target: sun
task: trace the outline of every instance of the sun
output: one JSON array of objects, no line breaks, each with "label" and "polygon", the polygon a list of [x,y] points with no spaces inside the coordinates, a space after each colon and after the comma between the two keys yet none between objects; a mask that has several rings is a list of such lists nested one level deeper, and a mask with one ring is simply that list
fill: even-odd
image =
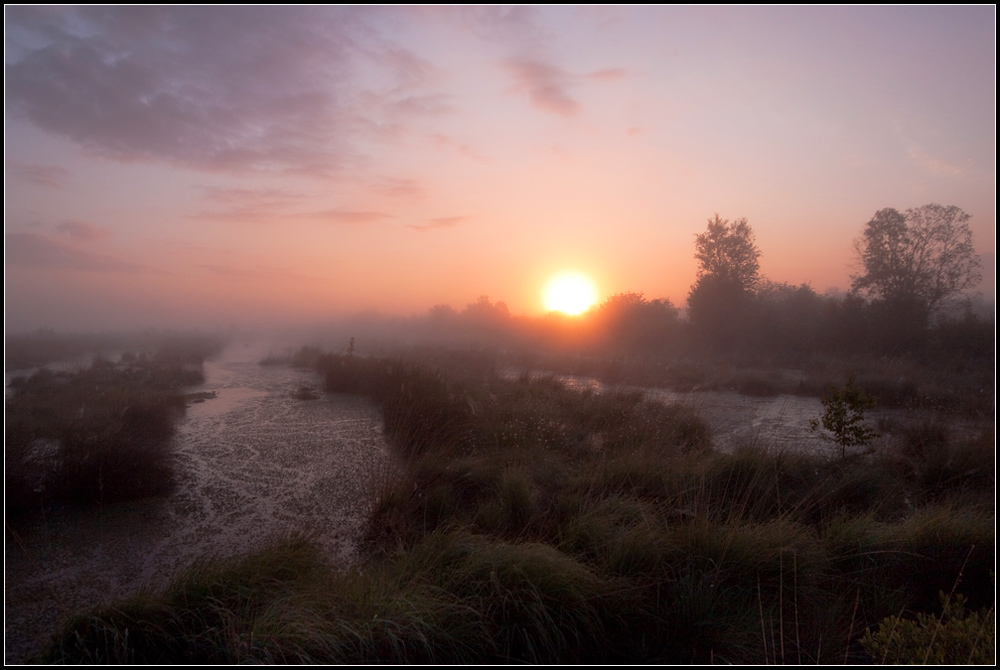
[{"label": "sun", "polygon": [[545,308],[550,311],[558,311],[568,315],[580,315],[597,302],[597,290],[593,281],[585,275],[577,272],[563,272],[550,279],[544,289],[543,297]]}]

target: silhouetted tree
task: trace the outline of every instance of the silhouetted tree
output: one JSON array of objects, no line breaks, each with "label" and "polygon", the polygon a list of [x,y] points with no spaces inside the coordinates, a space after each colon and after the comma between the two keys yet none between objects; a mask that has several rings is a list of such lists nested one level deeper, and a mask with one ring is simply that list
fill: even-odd
[{"label": "silhouetted tree", "polygon": [[749,291],[754,288],[758,280],[760,250],[755,246],[755,236],[745,217],[732,222],[720,219],[719,215],[715,214],[714,218],[709,220],[706,232],[696,236],[695,244],[696,250],[695,257],[699,262],[698,280],[709,275],[723,282],[731,284],[743,291]]},{"label": "silhouetted tree", "polygon": [[746,219],[742,218],[732,222],[721,219],[717,214],[709,220],[706,232],[695,236],[695,258],[700,262],[697,280],[688,297],[689,317],[692,324],[702,335],[717,340],[729,340],[740,331],[740,324],[759,279],[759,250],[755,243],[755,236]]},{"label": "silhouetted tree", "polygon": [[971,230],[966,222],[971,217],[958,207],[931,204],[915,209],[909,209],[903,214],[892,208],[880,209],[867,224],[862,236],[854,244],[863,272],[852,277],[852,291],[891,305],[891,310],[906,318],[916,318],[925,326],[930,316],[960,292],[976,285],[981,280],[979,260],[974,253]]}]

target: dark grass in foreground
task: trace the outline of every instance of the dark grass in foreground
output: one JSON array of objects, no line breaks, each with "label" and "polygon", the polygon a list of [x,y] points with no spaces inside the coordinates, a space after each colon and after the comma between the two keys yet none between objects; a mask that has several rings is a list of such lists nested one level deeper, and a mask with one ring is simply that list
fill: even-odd
[{"label": "dark grass in foreground", "polygon": [[917,429],[899,453],[835,460],[749,449],[726,455],[710,452],[706,427],[685,410],[647,403],[639,393],[571,393],[552,379],[504,381],[474,358],[439,361],[437,370],[400,361],[343,356],[323,359],[328,390],[366,393],[380,402],[402,465],[379,483],[366,539],[367,561],[346,573],[330,568],[307,538],[291,538],[243,558],[201,563],[160,594],[147,594],[76,617],[42,660],[53,662],[452,662],[641,662],[828,663],[873,661],[858,641],[887,616],[942,613],[940,594],[965,594],[977,618],[957,635],[976,653],[993,654],[980,628],[993,627],[995,528],[992,434],[930,446],[933,431]]}]

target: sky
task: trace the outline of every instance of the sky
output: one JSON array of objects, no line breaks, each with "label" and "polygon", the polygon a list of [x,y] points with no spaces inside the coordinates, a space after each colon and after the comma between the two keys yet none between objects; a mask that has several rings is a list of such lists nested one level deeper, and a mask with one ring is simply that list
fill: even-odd
[{"label": "sky", "polygon": [[878,209],[954,204],[966,211],[984,267],[982,291],[991,301],[995,293],[996,15],[993,5],[936,7],[213,7],[108,8],[5,7],[5,326],[8,331],[41,328],[96,330],[316,321],[365,311],[412,316],[444,303],[460,309],[484,295],[505,302],[513,314],[540,315],[545,282],[559,271],[575,271],[591,277],[601,298],[630,290],[683,305],[696,274],[694,238],[717,212],[724,220],[746,217],[755,233],[764,277],[817,290],[847,289],[856,267],[853,243]]}]

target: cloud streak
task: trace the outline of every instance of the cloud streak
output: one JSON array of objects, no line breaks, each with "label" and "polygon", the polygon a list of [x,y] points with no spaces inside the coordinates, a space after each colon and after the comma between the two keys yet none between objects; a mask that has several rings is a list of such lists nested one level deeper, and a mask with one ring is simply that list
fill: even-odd
[{"label": "cloud streak", "polygon": [[[310,220],[336,224],[361,224],[372,223],[393,217],[389,213],[378,211],[342,209],[308,210],[302,206],[309,200],[305,195],[287,190],[277,189],[207,188],[204,195],[212,204],[212,208],[201,211],[192,217],[197,219],[232,223],[280,223]],[[396,185],[405,192],[414,185],[404,180]]]},{"label": "cloud streak", "polygon": [[5,253],[5,262],[10,265],[42,269],[134,274],[147,272],[146,268],[141,265],[124,261],[108,256],[87,253],[59,243],[39,234],[31,233],[14,233],[6,236]]},{"label": "cloud streak", "polygon": [[79,241],[99,241],[111,237],[111,231],[93,225],[88,223],[74,220],[67,220],[57,225],[56,228],[59,232],[69,236]]},{"label": "cloud streak", "polygon": [[420,232],[426,232],[437,229],[452,228],[471,218],[467,216],[453,216],[427,219],[428,223],[422,224],[416,224],[406,225],[407,228]]},{"label": "cloud streak", "polygon": [[581,105],[569,95],[568,88],[574,84],[574,78],[559,68],[537,60],[525,60],[511,59],[504,64],[515,81],[516,88],[527,93],[533,105],[541,110],[568,118],[576,115]]},{"label": "cloud streak", "polygon": [[570,89],[589,81],[600,82],[611,82],[620,80],[628,76],[624,68],[612,68],[600,70],[581,76],[572,74],[562,69],[538,59],[508,59],[504,65],[515,83],[515,90],[526,93],[534,106],[540,110],[570,119],[579,112],[581,105],[570,93]]},{"label": "cloud streak", "polygon": [[307,215],[311,218],[334,224],[360,224],[377,222],[389,218],[393,218],[391,214],[375,211],[328,210]]},{"label": "cloud streak", "polygon": [[16,180],[36,185],[56,188],[60,188],[66,185],[69,171],[57,165],[47,165],[27,163],[7,159],[5,163],[7,177]]}]

